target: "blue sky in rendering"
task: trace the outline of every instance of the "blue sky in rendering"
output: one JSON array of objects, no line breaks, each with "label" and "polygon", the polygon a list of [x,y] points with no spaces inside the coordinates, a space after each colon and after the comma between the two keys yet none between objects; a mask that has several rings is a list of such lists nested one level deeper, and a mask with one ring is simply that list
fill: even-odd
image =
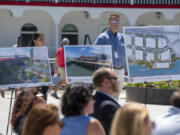
[{"label": "blue sky in rendering", "polygon": [[89,56],[101,54],[103,53],[106,54],[111,57],[111,52],[112,54],[111,47],[112,46],[65,46],[65,54],[67,58],[76,58],[82,56]]},{"label": "blue sky in rendering", "polygon": [[29,57],[30,55],[30,49],[32,48],[28,47],[23,47],[19,48],[1,48],[0,51],[0,57],[9,57],[13,56],[17,54],[20,55],[24,55]]}]

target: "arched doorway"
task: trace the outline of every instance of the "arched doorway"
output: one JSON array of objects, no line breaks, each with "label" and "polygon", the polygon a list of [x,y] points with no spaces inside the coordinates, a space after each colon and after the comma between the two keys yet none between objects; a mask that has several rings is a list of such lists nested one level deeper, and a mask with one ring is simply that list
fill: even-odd
[{"label": "arched doorway", "polygon": [[31,23],[26,23],[26,25],[25,23],[21,29],[21,35],[18,40],[18,46],[20,46],[24,47],[28,46],[29,43],[32,38],[32,34],[38,31],[37,27],[33,24]]},{"label": "arched doorway", "polygon": [[70,44],[73,45],[78,45],[78,30],[76,26],[72,24],[67,24],[63,27],[62,31],[62,35],[61,39],[65,38],[65,37],[69,39],[70,40]]}]

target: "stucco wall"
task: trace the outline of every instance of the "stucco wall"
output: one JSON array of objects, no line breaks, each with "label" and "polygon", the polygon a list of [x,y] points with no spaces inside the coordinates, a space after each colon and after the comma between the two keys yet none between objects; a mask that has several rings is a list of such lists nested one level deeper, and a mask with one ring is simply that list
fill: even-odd
[{"label": "stucco wall", "polygon": [[52,18],[46,13],[41,11],[25,11],[22,17],[14,17],[10,11],[6,10],[0,10],[0,19],[1,17],[0,24],[0,46],[3,47],[10,47],[14,44],[16,44],[18,40],[18,36],[20,36],[22,26],[27,23],[31,23],[35,25],[38,29],[38,32],[41,32],[45,34],[45,44],[49,46],[53,46],[53,39],[52,35],[51,37],[53,29],[51,29],[51,28],[53,24]]}]

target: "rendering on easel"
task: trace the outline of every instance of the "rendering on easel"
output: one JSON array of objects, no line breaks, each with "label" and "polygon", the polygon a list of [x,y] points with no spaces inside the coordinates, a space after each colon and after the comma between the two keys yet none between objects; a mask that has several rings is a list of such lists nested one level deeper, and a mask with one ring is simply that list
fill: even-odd
[{"label": "rendering on easel", "polygon": [[43,86],[47,86],[52,84],[50,69],[48,58],[48,51],[46,47],[22,47],[20,48],[1,48],[0,51],[0,88],[17,88],[24,87]]},{"label": "rendering on easel", "polygon": [[179,26],[147,26],[143,27],[126,27],[123,29],[125,37],[126,54],[128,69],[128,73],[130,80],[131,83],[148,82],[166,81],[171,80],[180,80],[180,45],[179,47],[180,41],[180,37]]},{"label": "rendering on easel", "polygon": [[80,45],[82,46],[65,46],[65,58],[66,70],[66,74],[67,78],[66,79],[67,83],[79,82],[92,83],[92,75],[95,70],[103,66],[112,68],[112,55],[111,46],[105,45],[107,46],[84,46]]}]

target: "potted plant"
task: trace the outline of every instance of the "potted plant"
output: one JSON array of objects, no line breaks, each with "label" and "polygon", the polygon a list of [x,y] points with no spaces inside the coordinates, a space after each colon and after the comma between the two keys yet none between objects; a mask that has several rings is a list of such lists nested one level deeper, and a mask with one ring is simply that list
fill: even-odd
[{"label": "potted plant", "polygon": [[135,83],[131,84],[129,83],[125,84],[126,90],[127,101],[132,101],[149,104],[155,104],[166,105],[170,105],[170,98],[174,91],[180,89],[180,81],[160,81],[162,82],[158,82],[144,83]]}]

